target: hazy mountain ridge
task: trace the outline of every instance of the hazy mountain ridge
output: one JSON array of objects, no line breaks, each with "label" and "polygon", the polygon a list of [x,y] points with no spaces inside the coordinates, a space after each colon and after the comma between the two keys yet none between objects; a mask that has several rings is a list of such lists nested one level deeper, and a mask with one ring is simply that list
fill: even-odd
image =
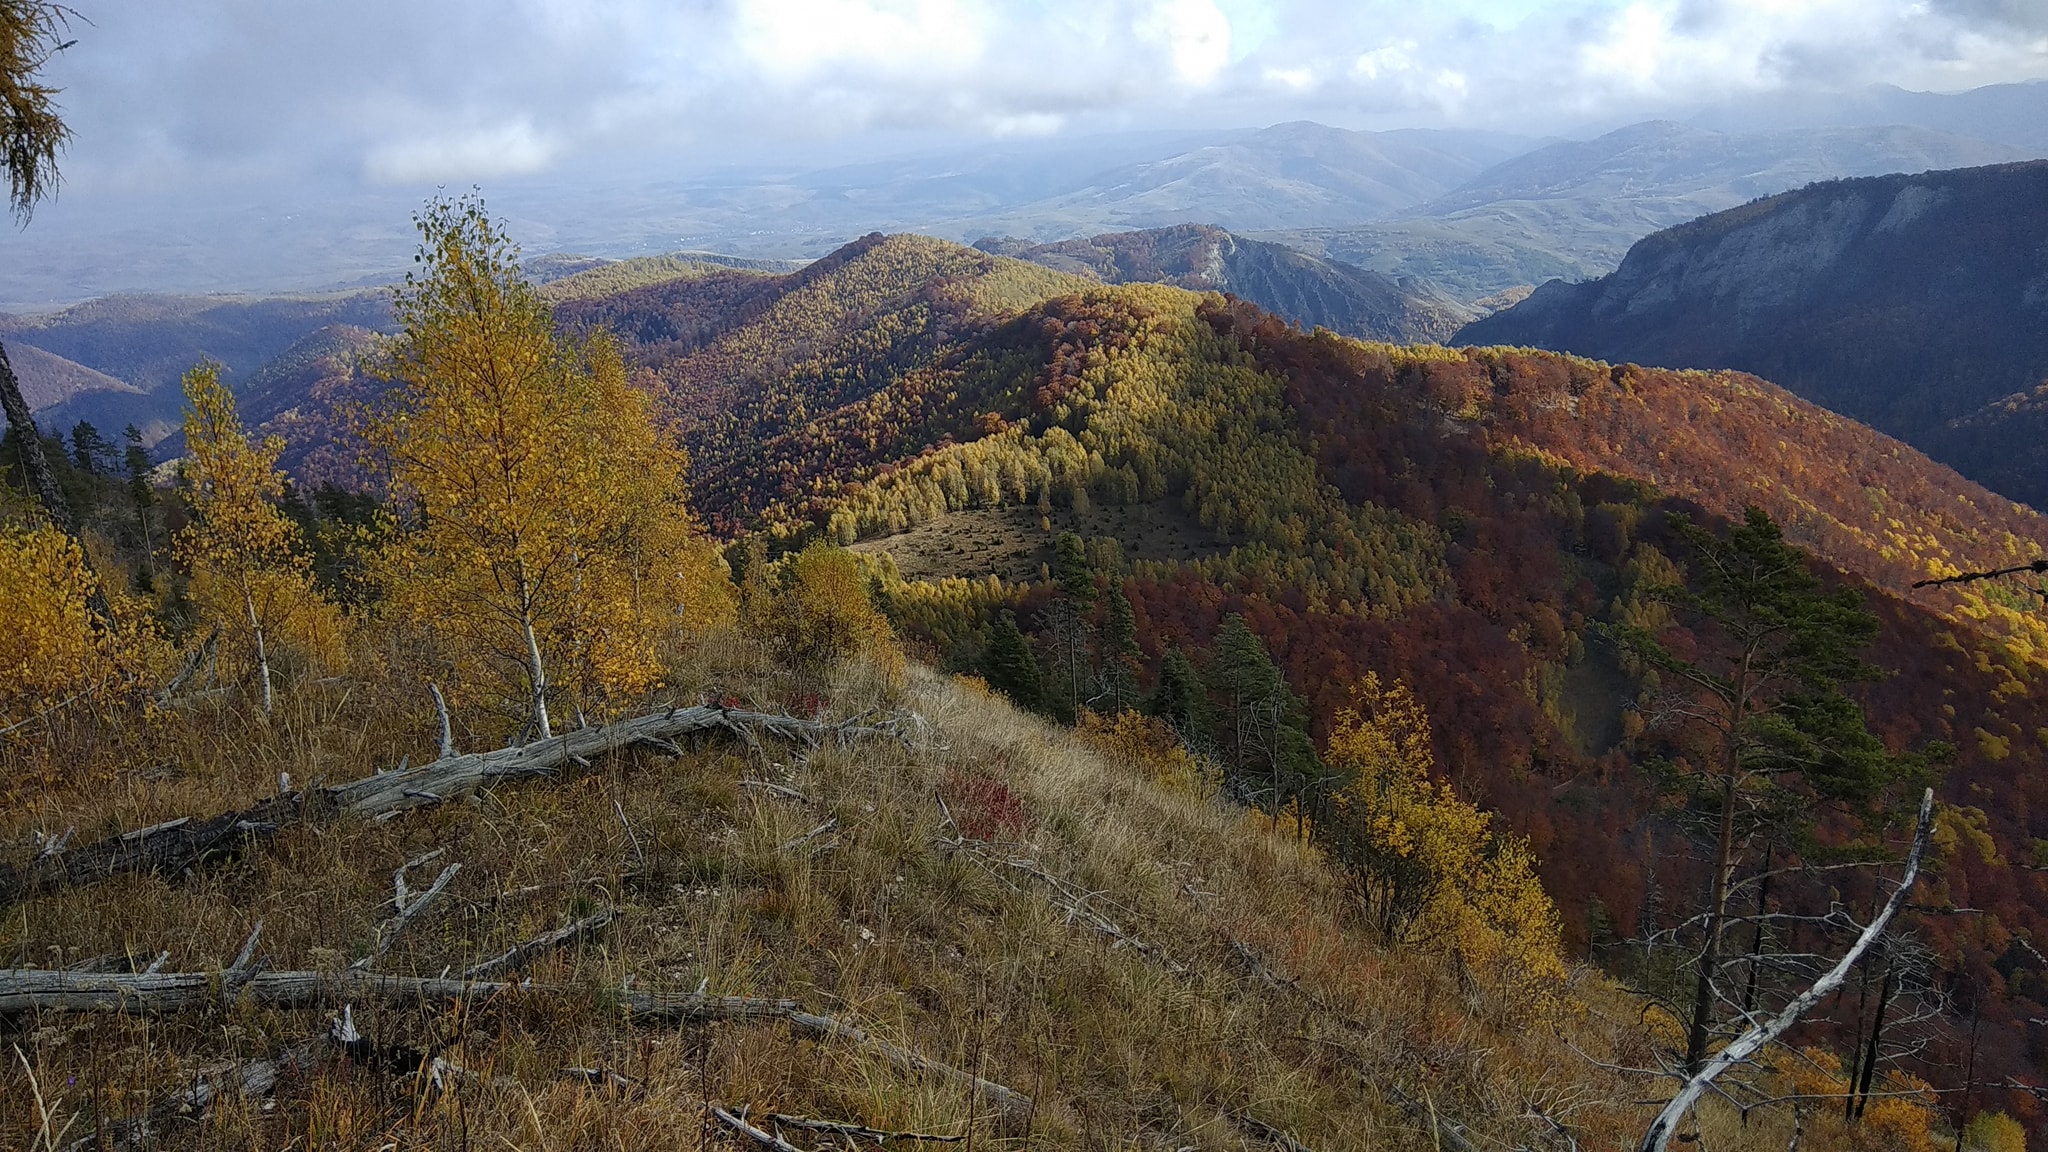
[{"label": "hazy mountain ridge", "polygon": [[1691,125],[1723,131],[1759,131],[1807,127],[1868,127],[1908,124],[2034,151],[2048,150],[2048,80],[1997,84],[1955,93],[1912,91],[1888,84],[1845,93],[1791,91],[1726,102],[1696,111],[1684,119]]},{"label": "hazy mountain ridge", "polygon": [[48,408],[79,397],[98,392],[140,392],[133,385],[25,342],[11,340],[7,347],[8,359],[17,376],[26,401],[33,411]]},{"label": "hazy mountain ridge", "polygon": [[1919,445],[1959,453],[1952,461],[2014,498],[2038,502],[2048,496],[2048,475],[2035,444],[1995,432],[2001,421],[2026,419],[2030,404],[1979,411],[2048,378],[2048,199],[2048,161],[1831,182],[1770,198],[1656,234],[1636,245],[1616,273],[1587,283],[1549,283],[1517,307],[1475,323],[1459,334],[1458,342],[1524,344],[1660,365],[1739,368],[1765,376],[1809,399]]},{"label": "hazy mountain ridge", "polygon": [[1634,242],[1653,232],[1764,196],[1827,179],[1980,165],[2024,159],[2027,150],[1913,127],[1807,129],[1741,134],[1713,132],[1667,120],[1628,126],[1588,141],[1560,141],[1502,162],[1455,190],[1384,220],[1351,228],[1265,233],[1262,237],[1392,275],[1423,277],[1468,300],[1515,285],[1597,276],[1615,268]]},{"label": "hazy mountain ridge", "polygon": [[347,324],[375,330],[390,330],[390,292],[379,289],[312,296],[238,297],[144,295],[107,297],[50,313],[0,320],[0,336],[10,347],[31,346],[69,359],[125,383],[127,389],[84,393],[38,410],[37,419],[47,427],[67,428],[84,419],[110,434],[133,422],[152,446],[175,431],[183,401],[179,383],[186,370],[203,361],[217,362],[231,381],[257,372],[311,332],[331,324]]},{"label": "hazy mountain ridge", "polygon": [[1181,225],[1168,228],[1100,235],[1092,238],[1038,245],[1006,237],[979,240],[974,247],[1112,283],[1155,282],[1196,290],[1231,293],[1307,327],[1322,327],[1357,338],[1398,343],[1443,342],[1478,313],[1424,285],[1401,285],[1382,275],[1273,244],[1239,237],[1211,225]]},{"label": "hazy mountain ridge", "polygon": [[1048,240],[1113,229],[1141,229],[1188,223],[1210,224],[1234,231],[1337,226],[1384,215],[1424,202],[1451,189],[1518,149],[1519,141],[1473,133],[1429,132],[1356,132],[1308,122],[1282,124],[1166,159],[1107,171],[1074,191],[956,222],[936,222],[935,231],[953,238],[972,228]]}]

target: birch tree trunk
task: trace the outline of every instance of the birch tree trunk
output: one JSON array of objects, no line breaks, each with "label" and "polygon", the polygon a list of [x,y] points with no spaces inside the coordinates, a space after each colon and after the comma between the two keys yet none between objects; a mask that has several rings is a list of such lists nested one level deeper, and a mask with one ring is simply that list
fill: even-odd
[{"label": "birch tree trunk", "polygon": [[243,570],[240,580],[246,610],[252,629],[261,685],[263,710],[267,714],[273,710],[273,689],[271,671],[267,656],[266,638],[254,601],[246,570]]},{"label": "birch tree trunk", "polygon": [[539,738],[544,740],[550,738],[552,734],[546,699],[547,686],[543,662],[534,623],[532,586],[523,558],[518,563],[518,573],[522,629],[528,652],[528,671],[533,697],[534,718]]}]

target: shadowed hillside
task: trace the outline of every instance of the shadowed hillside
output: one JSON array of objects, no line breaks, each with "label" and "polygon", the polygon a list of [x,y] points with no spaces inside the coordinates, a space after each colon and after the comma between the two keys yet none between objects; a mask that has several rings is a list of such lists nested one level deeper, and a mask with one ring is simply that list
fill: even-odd
[{"label": "shadowed hillside", "polygon": [[[1742,368],[1778,382],[1798,395],[1932,451],[2012,498],[2038,503],[2048,497],[2048,478],[2036,443],[2024,435],[2026,405],[1999,402],[2048,378],[2048,258],[2039,241],[2048,225],[2048,161],[2024,164],[1825,183],[1723,212],[1644,239],[1611,276],[1579,284],[1549,284],[1510,311],[1476,322],[1459,335],[1459,342],[1525,344],[1653,365]],[[2008,418],[2020,422],[2012,433],[1998,431]]]},{"label": "shadowed hillside", "polygon": [[220,364],[230,379],[256,372],[308,334],[328,324],[349,324],[379,331],[390,328],[389,291],[379,289],[323,296],[233,297],[181,296],[111,296],[52,313],[0,320],[0,339],[50,352],[123,382],[129,389],[87,393],[37,412],[44,426],[66,428],[83,419],[112,432],[134,422],[152,445],[175,430],[180,410],[179,379],[192,365],[206,359]]}]

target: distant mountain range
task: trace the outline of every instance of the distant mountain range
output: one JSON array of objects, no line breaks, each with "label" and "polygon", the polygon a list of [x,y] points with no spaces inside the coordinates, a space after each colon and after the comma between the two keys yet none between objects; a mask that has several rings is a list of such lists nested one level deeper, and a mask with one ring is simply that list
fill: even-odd
[{"label": "distant mountain range", "polygon": [[1796,128],[1913,125],[1961,136],[2005,144],[2038,154],[2048,150],[2048,80],[1992,85],[1956,93],[1910,91],[1891,85],[1879,85],[1842,94],[1794,90],[1726,102],[1700,110],[1684,118],[1692,126],[1732,132],[1746,132]]},{"label": "distant mountain range", "polygon": [[1247,239],[1211,225],[1179,225],[1166,228],[1105,234],[1088,239],[1036,245],[1012,238],[987,238],[976,243],[977,248],[1112,284],[1155,282],[1196,290],[1230,293],[1309,328],[1321,327],[1355,338],[1396,343],[1441,343],[1478,313],[1470,307],[1440,295],[1427,285],[1397,283],[1389,277],[1271,243]]},{"label": "distant mountain range", "polygon": [[1587,278],[1612,270],[1635,241],[1652,232],[1765,196],[1829,178],[1975,166],[2027,158],[2028,150],[1911,127],[1811,129],[1734,134],[1662,121],[1633,125],[1590,140],[1556,142],[1502,162],[1447,193],[1374,221],[1343,228],[1261,232],[1258,236],[1398,277],[1424,278],[1467,301],[1520,284]]},{"label": "distant mountain range", "polygon": [[[1422,277],[1468,303],[1510,287],[1610,272],[1633,241],[1666,226],[1821,179],[1980,165],[2048,155],[2048,83],[1940,95],[1877,88],[1860,94],[1755,101],[1695,111],[1681,121],[1632,125],[1587,140],[1545,141],[1494,133],[1434,130],[1362,132],[1298,121],[1257,129],[1132,132],[1084,138],[982,142],[851,164],[608,175],[574,174],[499,180],[488,189],[492,205],[541,257],[575,252],[620,260],[694,248],[765,260],[814,259],[869,231],[914,231],[963,242],[1008,234],[1044,244],[1126,230],[1205,223],[1402,278]],[[90,207],[67,199],[9,242],[9,259],[0,269],[0,301],[65,301],[135,291],[280,291],[389,282],[407,266],[415,238],[404,223],[418,204],[412,194],[367,188],[237,189],[225,195]]]},{"label": "distant mountain range", "polygon": [[1527,345],[1671,367],[1738,368],[1768,377],[1800,395],[1916,445],[2008,496],[2048,508],[2043,382],[2048,382],[2048,162],[2038,162],[1822,183],[1697,220],[1641,240],[1613,274],[1586,283],[1548,283],[1518,306],[1474,323],[1459,334],[1458,343]]}]

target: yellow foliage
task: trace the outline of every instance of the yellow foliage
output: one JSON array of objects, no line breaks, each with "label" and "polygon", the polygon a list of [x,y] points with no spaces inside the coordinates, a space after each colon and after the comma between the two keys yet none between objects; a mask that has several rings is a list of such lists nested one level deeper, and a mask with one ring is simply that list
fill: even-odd
[{"label": "yellow foliage", "polygon": [[764,612],[748,624],[767,637],[775,650],[801,672],[818,676],[842,659],[859,655],[873,662],[892,680],[901,674],[905,661],[888,620],[872,603],[859,563],[851,552],[821,541],[782,562],[776,593],[767,601]]},{"label": "yellow foliage", "polygon": [[1471,968],[1505,986],[1536,991],[1563,979],[1559,916],[1536,876],[1533,856],[1525,840],[1492,831],[1490,814],[1459,798],[1448,784],[1432,780],[1433,757],[1428,717],[1405,683],[1386,684],[1370,672],[1353,687],[1351,705],[1337,714],[1326,758],[1354,778],[1333,796],[1316,838],[1357,877],[1371,914],[1386,939],[1456,954]]},{"label": "yellow foliage", "polygon": [[0,655],[0,728],[23,721],[49,705],[107,683],[116,671],[108,641],[95,629],[87,603],[95,581],[75,541],[50,526],[0,525],[0,635],[6,635],[5,655]]},{"label": "yellow foliage", "polygon": [[1964,1129],[1964,1147],[1971,1152],[2026,1152],[2026,1130],[2020,1122],[2002,1112],[1982,1112],[1971,1119]]},{"label": "yellow foliage", "polygon": [[194,516],[175,541],[175,552],[193,573],[189,593],[205,622],[222,630],[221,652],[228,667],[258,675],[266,711],[271,703],[273,672],[282,657],[320,668],[341,664],[347,652],[340,609],[319,594],[297,526],[279,509],[284,477],[275,465],[284,443],[276,438],[252,445],[241,424],[232,395],[220,378],[217,364],[199,365],[185,374],[187,460],[184,465]]},{"label": "yellow foliage", "polygon": [[1933,1116],[1925,1105],[1907,1097],[1886,1096],[1870,1101],[1853,1129],[1852,1144],[1860,1152],[1934,1152],[1936,1146],[1929,1129]]},{"label": "yellow foliage", "polygon": [[697,628],[732,618],[735,597],[722,562],[698,532],[685,503],[685,455],[655,424],[647,397],[629,385],[616,347],[604,337],[572,350],[557,341],[548,307],[518,271],[515,252],[476,199],[434,202],[420,219],[423,273],[408,277],[395,308],[404,333],[384,371],[402,386],[366,433],[390,467],[393,491],[408,515],[373,564],[394,619],[436,639],[459,680],[513,715],[527,715],[546,734],[549,700],[569,692],[580,710],[643,691],[659,680],[663,645]]},{"label": "yellow foliage", "polygon": [[1083,708],[1078,718],[1076,729],[1082,740],[1110,760],[1140,768],[1156,781],[1177,791],[1192,794],[1201,794],[1203,777],[1199,763],[1167,721],[1134,711],[1108,716]]}]

